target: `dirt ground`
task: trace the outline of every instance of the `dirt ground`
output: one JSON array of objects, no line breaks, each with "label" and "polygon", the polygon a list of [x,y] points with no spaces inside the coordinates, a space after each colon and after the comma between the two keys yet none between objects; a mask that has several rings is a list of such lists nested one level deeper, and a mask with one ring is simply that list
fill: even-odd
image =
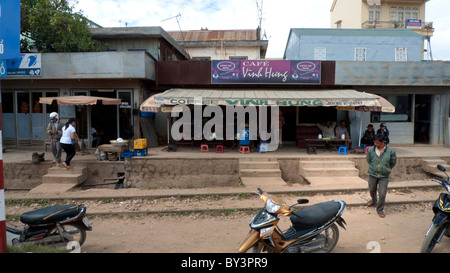
[{"label": "dirt ground", "polygon": [[[240,208],[260,208],[263,204],[256,195],[247,194],[243,196],[210,196],[176,197],[156,199],[121,199],[87,200],[83,202],[88,210],[88,215],[93,230],[87,234],[86,243],[81,247],[81,251],[87,253],[236,253],[247,234],[254,212],[234,210]],[[347,206],[342,216],[347,223],[346,230],[340,229],[340,239],[333,253],[368,253],[372,252],[389,253],[419,253],[426,232],[430,225],[433,215],[431,202],[415,204],[389,205],[385,207],[386,218],[380,218],[374,209],[363,206]],[[294,204],[298,198],[308,198],[312,204],[346,196],[319,194],[312,196],[278,195],[288,204]],[[113,216],[110,212],[130,212],[171,210],[175,211],[184,209],[216,209],[214,213],[203,212],[187,213],[126,214]],[[427,194],[432,197],[440,194],[434,190],[415,190],[406,192],[390,191],[387,198],[405,197],[411,199]],[[6,214],[16,215],[51,204],[33,204],[6,204]],[[450,252],[450,239],[445,237],[433,252],[440,253]],[[288,228],[290,223],[288,217],[281,216],[280,226],[283,230]],[[355,193],[362,200],[368,200],[368,192]],[[64,202],[74,202],[69,199]],[[95,212],[95,216],[89,214]]]},{"label": "dirt ground", "polygon": [[[247,233],[252,214],[239,212],[232,215],[222,216],[210,216],[203,214],[195,214],[180,216],[144,216],[132,217],[128,216],[107,218],[103,217],[96,217],[91,220],[93,231],[89,232],[87,241],[81,248],[82,252],[93,253],[236,253]],[[430,206],[424,205],[403,205],[386,208],[386,218],[380,218],[373,209],[359,208],[349,208],[342,214],[347,223],[346,230],[340,229],[340,239],[333,253],[368,253],[372,252],[387,253],[419,253],[426,232],[431,222],[432,215]],[[450,251],[450,239],[444,238],[442,243],[435,248],[436,253],[445,253]]]}]

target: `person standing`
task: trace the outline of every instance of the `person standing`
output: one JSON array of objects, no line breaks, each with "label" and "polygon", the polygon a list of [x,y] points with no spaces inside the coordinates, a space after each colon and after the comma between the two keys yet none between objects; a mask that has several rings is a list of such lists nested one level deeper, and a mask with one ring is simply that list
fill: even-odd
[{"label": "person standing", "polygon": [[49,116],[51,120],[47,127],[47,132],[50,136],[52,153],[54,157],[54,161],[58,167],[61,165],[61,152],[62,152],[61,148],[60,139],[62,135],[62,130],[63,124],[60,123],[58,114],[56,112],[52,112]]},{"label": "person standing", "polygon": [[[393,167],[396,165],[396,152],[386,144],[384,136],[381,134],[376,134],[374,137],[374,145],[367,152],[366,158],[369,165],[368,172],[369,176],[368,183],[370,195],[372,200],[368,201],[367,205],[368,207],[375,206],[378,214],[381,218],[385,218],[384,208],[389,180],[389,176]],[[377,200],[377,187],[378,189],[378,203]]]},{"label": "person standing", "polygon": [[65,125],[62,129],[62,136],[60,140],[61,145],[63,149],[66,153],[66,159],[63,163],[63,165],[66,169],[70,169],[70,163],[76,153],[75,148],[73,144],[74,141],[78,141],[78,139],[74,125],[75,125],[75,119],[71,118]]}]

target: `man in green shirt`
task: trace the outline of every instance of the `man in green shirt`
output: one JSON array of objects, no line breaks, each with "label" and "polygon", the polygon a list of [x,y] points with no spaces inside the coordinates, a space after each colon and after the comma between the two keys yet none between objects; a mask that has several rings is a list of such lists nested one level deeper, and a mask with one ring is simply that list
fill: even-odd
[{"label": "man in green shirt", "polygon": [[[369,177],[368,182],[369,190],[372,200],[367,203],[368,207],[377,205],[377,212],[380,217],[384,218],[385,214],[383,210],[388,186],[389,178],[392,169],[396,163],[396,155],[395,150],[386,145],[384,137],[381,133],[374,136],[374,145],[368,150],[366,158],[369,165],[368,173]],[[378,190],[379,199],[377,203],[377,187]]]}]

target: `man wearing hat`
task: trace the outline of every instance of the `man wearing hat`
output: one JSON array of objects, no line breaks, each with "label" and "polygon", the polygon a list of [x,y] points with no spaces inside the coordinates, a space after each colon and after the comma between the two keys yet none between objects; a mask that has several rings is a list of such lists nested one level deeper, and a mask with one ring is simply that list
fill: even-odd
[{"label": "man wearing hat", "polygon": [[52,153],[54,157],[54,162],[56,162],[56,165],[59,166],[61,165],[61,154],[62,150],[61,148],[60,139],[62,135],[62,128],[65,124],[60,123],[58,114],[56,112],[52,112],[49,116],[51,120],[47,127],[47,132],[50,136]]},{"label": "man wearing hat", "polygon": [[380,129],[377,130],[377,134],[382,134],[384,137],[386,145],[387,144],[391,143],[390,142],[389,135],[389,130],[388,130],[386,125],[385,123],[381,123],[380,125]]}]

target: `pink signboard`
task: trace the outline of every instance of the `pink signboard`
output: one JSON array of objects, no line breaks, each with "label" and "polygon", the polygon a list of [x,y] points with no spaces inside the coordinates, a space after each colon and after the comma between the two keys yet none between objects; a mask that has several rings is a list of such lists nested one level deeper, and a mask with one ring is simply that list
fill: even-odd
[{"label": "pink signboard", "polygon": [[321,62],[317,61],[295,60],[296,61],[284,60],[243,60],[239,61],[227,60],[212,60],[211,83],[214,84],[297,84],[320,84],[321,80]]}]

